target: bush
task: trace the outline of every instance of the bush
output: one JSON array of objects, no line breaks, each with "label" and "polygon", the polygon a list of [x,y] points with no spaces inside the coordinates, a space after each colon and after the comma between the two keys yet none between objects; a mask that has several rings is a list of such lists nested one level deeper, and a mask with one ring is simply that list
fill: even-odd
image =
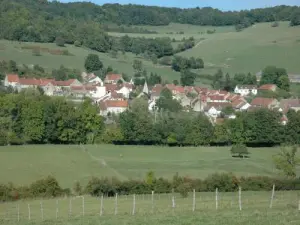
[{"label": "bush", "polygon": [[74,46],[77,47],[81,47],[81,42],[77,40],[74,42]]},{"label": "bush", "polygon": [[52,176],[48,176],[48,177],[44,179],[38,180],[30,185],[30,191],[33,197],[55,197],[59,196],[63,194],[63,190],[62,189],[59,185],[57,180],[53,177]]},{"label": "bush", "polygon": [[65,45],[65,41],[63,37],[59,36],[57,37],[56,37],[55,41],[56,45],[60,47],[64,47]]},{"label": "bush", "polygon": [[237,156],[241,158],[245,158],[244,157],[249,155],[249,154],[248,150],[246,146],[242,144],[236,144],[238,145],[234,145],[230,148],[232,149],[230,150],[233,157],[236,157]]},{"label": "bush", "polygon": [[73,189],[75,193],[75,194],[80,195],[82,195],[83,191],[82,193],[82,187],[79,181],[76,181],[74,185]]}]

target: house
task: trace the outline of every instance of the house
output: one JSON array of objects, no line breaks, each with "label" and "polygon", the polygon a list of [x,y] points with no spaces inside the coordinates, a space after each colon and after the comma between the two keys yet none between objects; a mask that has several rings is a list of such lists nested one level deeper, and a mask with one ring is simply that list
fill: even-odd
[{"label": "house", "polygon": [[243,99],[237,99],[233,101],[232,100],[231,106],[232,104],[233,109],[237,111],[244,111],[248,110],[251,106],[248,102]]},{"label": "house", "polygon": [[70,80],[62,81],[53,81],[53,85],[56,86],[63,88],[70,89],[71,86],[82,86],[82,83],[76,79],[68,79]]},{"label": "house", "polygon": [[19,83],[19,76],[16,74],[7,74],[4,81],[4,86],[7,87],[12,86],[10,87],[16,88]]},{"label": "house", "polygon": [[285,114],[286,113],[287,113],[289,109],[292,109],[296,111],[296,112],[300,110],[300,100],[298,99],[282,99],[279,104],[279,111]]},{"label": "house", "polygon": [[251,94],[253,95],[257,95],[257,87],[254,85],[237,85],[235,88],[234,93],[239,94],[242,96],[246,96]]},{"label": "house", "polygon": [[228,102],[227,97],[227,95],[221,95],[215,94],[217,95],[211,95],[207,97],[207,102]]},{"label": "house", "polygon": [[120,87],[116,84],[106,84],[104,85],[106,88],[106,93],[111,93],[109,92],[117,91],[119,88]]},{"label": "house", "polygon": [[123,97],[128,99],[131,92],[132,92],[132,88],[129,87],[131,86],[126,85],[122,85],[120,89],[115,91],[123,96]]},{"label": "house", "polygon": [[117,114],[121,113],[127,110],[128,106],[128,101],[124,100],[105,100],[107,101],[102,101],[99,103],[100,107],[100,115],[105,116],[106,116],[110,113]]},{"label": "house", "polygon": [[120,79],[123,83],[125,82],[121,74],[107,74],[105,78],[104,83],[109,84],[117,84]]},{"label": "house", "polygon": [[258,98],[254,98],[251,103],[251,106],[255,108],[265,108],[272,109],[278,106],[279,104],[279,103],[276,99],[270,98],[256,97]]},{"label": "house", "polygon": [[266,84],[261,86],[257,89],[260,91],[271,91],[275,92],[277,88],[278,87],[274,84]]},{"label": "house", "polygon": [[177,86],[173,84],[167,84],[166,87],[167,88],[172,92],[172,94],[176,96],[177,95],[184,95],[185,93],[185,88],[181,86]]},{"label": "house", "polygon": [[151,113],[152,112],[156,110],[156,101],[154,100],[149,100],[148,103],[148,109]]},{"label": "house", "polygon": [[96,77],[93,78],[87,81],[87,83],[94,85],[101,86],[105,85],[104,84],[104,83],[101,78],[96,76]]},{"label": "house", "polygon": [[206,96],[199,96],[197,97],[191,101],[191,107],[193,111],[198,112],[203,112],[205,107],[206,107],[207,103],[206,100]]},{"label": "house", "polygon": [[229,106],[231,106],[231,104],[226,102],[215,102],[211,103],[207,103],[207,105],[204,109],[205,114],[211,117],[214,117],[215,118],[220,116],[223,109]]},{"label": "house", "polygon": [[187,98],[187,95],[183,95],[182,97],[178,99],[181,105],[184,109],[189,109],[191,106],[192,98],[191,100],[188,96]]},{"label": "house", "polygon": [[164,87],[160,84],[157,84],[152,88],[151,93],[150,99],[152,100],[156,100],[159,99],[161,91],[162,91]]}]

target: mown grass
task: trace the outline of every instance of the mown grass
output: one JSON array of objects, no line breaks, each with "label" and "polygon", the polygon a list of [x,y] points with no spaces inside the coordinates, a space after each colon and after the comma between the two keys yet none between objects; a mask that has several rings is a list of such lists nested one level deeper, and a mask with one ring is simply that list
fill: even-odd
[{"label": "mown grass", "polygon": [[73,187],[74,181],[79,181],[84,185],[92,176],[103,177],[115,177],[121,180],[134,179],[144,179],[147,172],[151,170],[158,177],[172,178],[176,172],[183,176],[189,176],[195,178],[205,178],[209,175],[216,172],[231,172],[239,176],[258,175],[276,176],[278,173],[274,168],[272,156],[278,152],[279,148],[248,148],[251,154],[249,159],[232,158],[230,154],[230,147],[180,147],[139,146],[92,145],[82,147],[74,145],[28,145],[26,146],[12,146],[0,147],[0,183],[12,182],[19,185],[28,184],[47,175],[52,175],[57,178],[60,184],[64,187]]},{"label": "mown grass", "polygon": [[[135,216],[132,215],[133,209],[133,196],[119,196],[116,209],[116,197],[104,198],[102,216],[100,216],[101,203],[100,198],[84,197],[84,205],[81,197],[58,199],[26,201],[21,201],[10,203],[4,203],[0,204],[0,223],[9,225],[16,224],[92,224],[206,224],[204,225],[217,224],[231,225],[240,224],[256,224],[260,225],[271,224],[299,224],[300,221],[298,207],[298,193],[294,191],[287,191],[283,192],[276,192],[275,195],[272,208],[270,208],[270,200],[271,192],[242,192],[242,210],[240,211],[238,202],[238,197],[237,193],[219,193],[218,198],[218,208],[216,208],[215,193],[196,193],[196,203],[195,212],[192,211],[193,207],[192,194],[185,198],[175,195],[175,208],[172,207],[172,194],[155,194],[153,204],[150,195],[142,195],[136,196]],[[30,221],[29,218],[29,212],[28,208],[30,208]],[[43,209],[41,212],[41,203]]]}]

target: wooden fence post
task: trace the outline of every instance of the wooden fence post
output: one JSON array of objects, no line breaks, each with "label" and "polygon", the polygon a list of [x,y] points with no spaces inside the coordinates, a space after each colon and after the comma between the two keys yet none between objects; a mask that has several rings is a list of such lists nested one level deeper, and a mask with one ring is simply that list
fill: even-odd
[{"label": "wooden fence post", "polygon": [[84,217],[85,213],[85,199],[83,195],[82,197],[82,214]]},{"label": "wooden fence post", "polygon": [[44,214],[43,205],[42,201],[40,201],[40,205],[41,215],[42,220],[44,220]]},{"label": "wooden fence post", "polygon": [[173,210],[174,210],[176,206],[174,194],[172,197],[172,206]]},{"label": "wooden fence post", "polygon": [[59,203],[57,199],[56,201],[56,219],[58,219],[58,215],[59,211],[58,205]]},{"label": "wooden fence post", "polygon": [[118,211],[118,193],[116,193],[115,200],[115,210],[114,214],[117,215]]},{"label": "wooden fence post", "polygon": [[28,204],[28,220],[31,220],[31,215],[30,204]]},{"label": "wooden fence post", "polygon": [[103,195],[104,194],[102,194],[100,202],[100,216],[104,215],[103,214],[103,197],[104,199]]},{"label": "wooden fence post", "polygon": [[152,213],[154,213],[154,191],[152,191],[151,197],[152,209]]},{"label": "wooden fence post", "polygon": [[216,210],[218,210],[218,188],[216,188],[215,193],[215,200]]},{"label": "wooden fence post", "polygon": [[241,192],[241,187],[239,187],[239,209],[241,212],[242,208],[242,203],[241,194],[242,190]]},{"label": "wooden fence post", "polygon": [[70,198],[69,203],[69,217],[71,217],[72,213],[72,198]]},{"label": "wooden fence post", "polygon": [[194,212],[195,211],[196,203],[196,198],[195,189],[193,189],[193,204],[192,211]]},{"label": "wooden fence post", "polygon": [[270,205],[270,210],[273,206],[273,202],[275,191],[275,185],[274,183],[271,196]]},{"label": "wooden fence post", "polygon": [[136,201],[136,196],[134,193],[133,198],[133,204],[132,211],[132,215],[135,215]]}]

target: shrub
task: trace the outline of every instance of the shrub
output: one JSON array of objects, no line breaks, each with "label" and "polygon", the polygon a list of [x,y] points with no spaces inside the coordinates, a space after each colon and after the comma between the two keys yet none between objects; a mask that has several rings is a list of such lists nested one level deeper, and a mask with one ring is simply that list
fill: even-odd
[{"label": "shrub", "polygon": [[30,189],[32,196],[37,197],[55,197],[59,196],[63,194],[63,190],[62,189],[59,185],[57,180],[53,177],[52,176],[48,176],[48,177],[44,179],[38,180],[30,185]]},{"label": "shrub", "polygon": [[242,144],[236,144],[238,145],[234,145],[230,148],[232,149],[230,150],[233,157],[236,157],[237,156],[241,158],[245,158],[244,157],[249,155],[249,154],[248,150],[246,146]]},{"label": "shrub", "polygon": [[65,45],[65,41],[63,37],[59,36],[57,37],[56,37],[55,41],[56,45],[60,47],[64,47]]},{"label": "shrub", "polygon": [[82,187],[79,181],[76,181],[73,188],[74,192],[78,195],[82,195]]},{"label": "shrub", "polygon": [[186,198],[188,197],[188,194],[191,189],[191,187],[189,183],[183,183],[179,185],[176,190],[181,196],[181,197]]},{"label": "shrub", "polygon": [[77,40],[74,42],[74,46],[77,47],[81,47],[81,42]]}]

